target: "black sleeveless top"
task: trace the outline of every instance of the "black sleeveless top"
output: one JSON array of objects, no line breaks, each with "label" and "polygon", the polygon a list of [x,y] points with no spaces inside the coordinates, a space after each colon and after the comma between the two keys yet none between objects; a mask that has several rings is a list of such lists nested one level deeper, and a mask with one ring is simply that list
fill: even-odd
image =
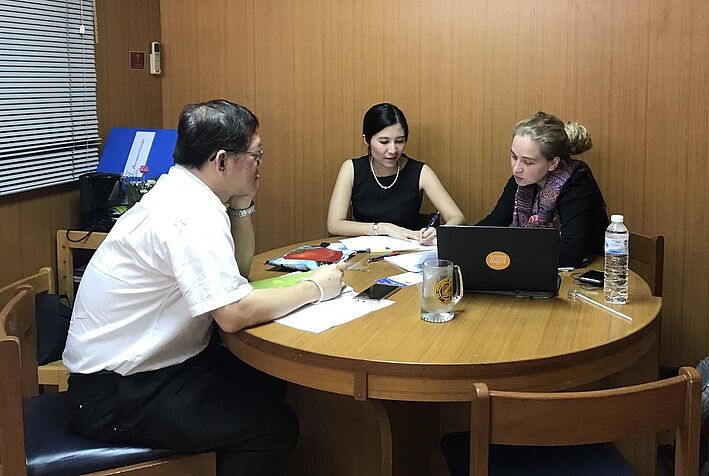
[{"label": "black sleeveless top", "polygon": [[[352,159],[354,170],[354,179],[351,202],[354,220],[360,222],[386,222],[410,229],[420,229],[419,213],[422,201],[422,193],[419,189],[420,176],[424,163],[407,157],[406,165],[401,169],[396,183],[389,189],[382,189],[376,182],[371,170],[368,156]],[[393,182],[396,175],[385,177],[377,177],[382,186],[389,186]]]}]

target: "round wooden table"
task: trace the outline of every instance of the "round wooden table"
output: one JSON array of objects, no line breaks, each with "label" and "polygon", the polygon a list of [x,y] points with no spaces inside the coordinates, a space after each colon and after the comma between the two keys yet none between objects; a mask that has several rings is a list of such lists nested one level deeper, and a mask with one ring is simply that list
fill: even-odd
[{"label": "round wooden table", "polygon": [[[662,298],[652,296],[648,285],[635,272],[630,275],[630,302],[622,306],[610,306],[633,318],[629,322],[587,302],[567,299],[568,290],[574,288],[603,303],[603,290],[582,289],[574,283],[570,272],[564,272],[558,298],[534,299],[467,293],[457,306],[455,319],[445,324],[428,323],[419,318],[421,285],[405,288],[392,295],[394,305],[318,334],[302,331],[273,322],[222,337],[230,350],[250,365],[287,381],[316,390],[354,397],[357,401],[366,399],[415,402],[469,402],[474,382],[484,382],[493,389],[520,390],[561,390],[587,385],[623,371],[625,375],[615,383],[630,384],[656,379]],[[358,292],[379,278],[400,273],[399,269],[383,261],[364,264],[371,255],[356,255],[351,261],[356,270],[347,270],[344,280]],[[281,255],[299,245],[291,245],[254,256],[250,279],[256,280],[283,274],[263,266],[266,259]],[[589,266],[597,268],[603,263],[600,259]],[[390,431],[379,421],[382,433]],[[386,468],[380,472],[390,474]]]},{"label": "round wooden table", "polygon": [[[226,344],[238,356],[256,368],[294,383],[329,392],[353,396],[357,399],[369,398],[411,401],[469,401],[473,382],[483,381],[494,389],[527,390],[560,390],[590,383],[617,372],[637,361],[649,351],[658,338],[661,298],[652,296],[646,283],[632,271],[630,279],[630,304],[614,307],[633,318],[632,323],[583,301],[567,299],[568,290],[576,287],[569,272],[564,272],[558,298],[534,299],[467,293],[456,308],[455,319],[445,324],[427,323],[419,318],[421,285],[404,288],[391,297],[397,304],[318,334],[302,331],[273,322],[227,336]],[[364,270],[346,271],[345,281],[358,291],[372,284],[376,279],[403,271],[383,261],[368,264]],[[252,280],[281,274],[267,269],[262,263],[291,249],[293,245],[256,255],[251,272]],[[582,290],[587,295],[603,303],[603,290]],[[351,259],[367,261],[368,254]]]}]

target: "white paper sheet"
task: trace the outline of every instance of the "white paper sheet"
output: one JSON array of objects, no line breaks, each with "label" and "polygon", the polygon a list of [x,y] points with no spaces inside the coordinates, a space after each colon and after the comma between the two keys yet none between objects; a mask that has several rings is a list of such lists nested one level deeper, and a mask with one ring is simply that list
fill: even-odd
[{"label": "white paper sheet", "polygon": [[408,253],[395,256],[385,257],[384,260],[389,263],[411,272],[422,272],[423,264],[425,260],[437,258],[437,249],[416,253]]},{"label": "white paper sheet", "polygon": [[349,250],[369,250],[372,252],[397,251],[420,250],[435,250],[436,246],[424,246],[415,241],[398,239],[387,236],[360,236],[358,237],[348,238],[340,240]]},{"label": "white paper sheet", "polygon": [[402,287],[406,287],[417,284],[422,283],[423,277],[421,272],[407,272],[388,277],[382,278],[376,281],[377,283],[394,285]]},{"label": "white paper sheet", "polygon": [[343,324],[363,316],[369,313],[387,307],[395,302],[389,300],[373,301],[366,301],[354,300],[355,293],[351,287],[337,298],[317,304],[312,304],[299,309],[288,315],[275,321],[284,325],[309,332],[320,333],[332,327]]},{"label": "white paper sheet", "polygon": [[128,177],[142,177],[143,174],[140,171],[140,167],[147,164],[147,160],[156,134],[154,131],[137,131],[127,158],[123,172],[123,176]]}]

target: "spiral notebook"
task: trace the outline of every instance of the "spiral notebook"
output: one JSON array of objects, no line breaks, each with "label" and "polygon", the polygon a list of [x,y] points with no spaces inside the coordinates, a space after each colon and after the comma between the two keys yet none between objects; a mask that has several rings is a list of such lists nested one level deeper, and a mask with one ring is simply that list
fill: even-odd
[{"label": "spiral notebook", "polygon": [[560,234],[559,229],[465,226],[440,226],[437,232],[438,259],[447,259],[461,267],[465,291],[502,294],[524,297],[551,297],[557,294],[560,283],[558,272],[558,261]]}]

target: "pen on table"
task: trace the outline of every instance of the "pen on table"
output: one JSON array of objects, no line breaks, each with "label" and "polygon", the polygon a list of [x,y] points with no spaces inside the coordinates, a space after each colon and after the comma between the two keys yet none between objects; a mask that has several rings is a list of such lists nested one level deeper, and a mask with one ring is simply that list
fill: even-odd
[{"label": "pen on table", "polygon": [[374,262],[379,261],[387,257],[396,256],[400,254],[400,253],[396,251],[391,253],[382,255],[368,259],[368,262]]},{"label": "pen on table", "polygon": [[350,255],[346,257],[344,261],[346,261],[350,259],[359,254],[367,253],[371,253],[369,249],[364,249],[362,250],[353,250]]}]

